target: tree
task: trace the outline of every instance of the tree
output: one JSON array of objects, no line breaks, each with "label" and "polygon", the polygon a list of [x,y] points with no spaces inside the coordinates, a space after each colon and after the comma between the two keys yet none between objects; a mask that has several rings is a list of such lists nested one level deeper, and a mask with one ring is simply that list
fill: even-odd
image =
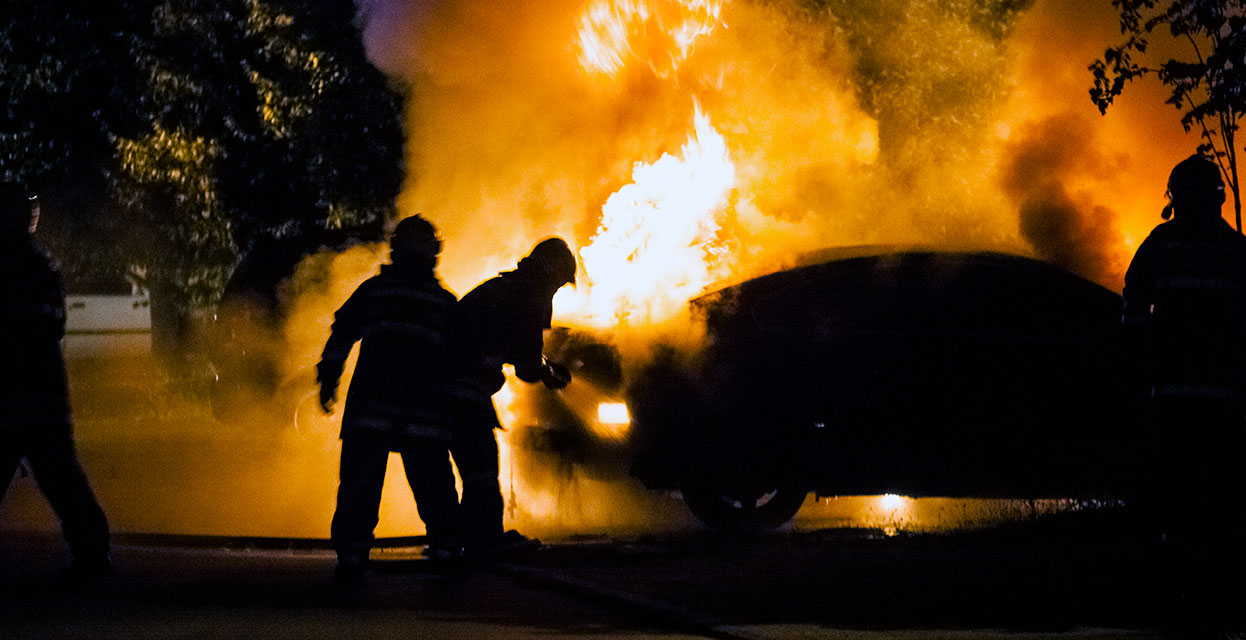
[{"label": "tree", "polygon": [[176,335],[193,317],[210,312],[239,256],[260,240],[355,228],[375,234],[394,213],[393,202],[402,181],[401,97],[366,59],[351,0],[311,3],[288,0],[157,0],[139,1],[13,0],[0,33],[0,97],[8,98],[0,122],[0,169],[6,179],[24,181],[44,192],[49,244],[64,263],[68,282],[99,272],[127,273],[152,291],[154,329]]},{"label": "tree", "polygon": [[[1121,33],[1127,37],[1121,45],[1107,48],[1103,57],[1088,67],[1095,78],[1089,95],[1103,114],[1128,83],[1153,73],[1172,91],[1166,102],[1183,112],[1181,123],[1187,132],[1198,126],[1203,141],[1198,151],[1214,156],[1233,195],[1237,230],[1242,231],[1241,198],[1237,159],[1236,135],[1239,117],[1243,110],[1243,89],[1246,85],[1246,6],[1241,0],[1175,0],[1163,7],[1155,0],[1112,0],[1119,12]],[[1156,67],[1140,64],[1135,58],[1146,55],[1153,32],[1165,25],[1172,37],[1188,44],[1190,59],[1170,59]]]}]

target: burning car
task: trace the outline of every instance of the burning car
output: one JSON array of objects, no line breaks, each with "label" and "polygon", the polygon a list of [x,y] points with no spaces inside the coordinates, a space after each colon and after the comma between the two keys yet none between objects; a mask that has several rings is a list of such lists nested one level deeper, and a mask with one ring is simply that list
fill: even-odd
[{"label": "burning car", "polygon": [[1131,466],[1139,450],[1130,432],[1131,370],[1119,331],[1120,296],[1101,286],[1031,258],[984,252],[860,249],[824,253],[805,265],[749,280],[694,299],[690,304],[707,329],[703,343],[692,349],[670,347],[623,383],[632,424],[627,438],[630,473],[650,489],[678,490],[694,515],[717,528],[744,530],[777,527],[792,518],[810,492],[825,496],[886,494],[988,498],[1118,498],[1129,490]]}]

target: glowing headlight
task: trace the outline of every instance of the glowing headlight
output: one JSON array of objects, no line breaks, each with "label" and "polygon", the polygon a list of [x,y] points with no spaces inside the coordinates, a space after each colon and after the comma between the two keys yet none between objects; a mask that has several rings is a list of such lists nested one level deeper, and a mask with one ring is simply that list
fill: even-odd
[{"label": "glowing headlight", "polygon": [[885,510],[890,511],[898,509],[905,505],[905,498],[896,494],[884,494],[880,500],[880,506]]},{"label": "glowing headlight", "polygon": [[630,424],[630,416],[626,404],[621,402],[603,402],[598,405],[597,416],[599,422],[604,425],[617,426],[625,426]]}]

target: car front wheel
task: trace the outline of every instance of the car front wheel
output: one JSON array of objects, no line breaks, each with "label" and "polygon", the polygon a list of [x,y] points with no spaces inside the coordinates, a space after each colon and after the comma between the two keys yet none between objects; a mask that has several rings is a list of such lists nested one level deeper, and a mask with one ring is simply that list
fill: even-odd
[{"label": "car front wheel", "polygon": [[792,519],[801,507],[809,490],[793,480],[766,482],[734,483],[706,481],[694,481],[686,483],[682,489],[683,498],[690,511],[706,524],[720,531],[735,533],[749,533],[762,532],[780,527]]}]

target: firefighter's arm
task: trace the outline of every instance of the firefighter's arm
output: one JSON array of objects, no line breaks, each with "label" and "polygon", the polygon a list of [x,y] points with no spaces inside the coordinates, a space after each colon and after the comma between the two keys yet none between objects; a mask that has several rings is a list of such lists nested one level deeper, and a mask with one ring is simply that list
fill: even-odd
[{"label": "firefighter's arm", "polygon": [[521,380],[528,383],[534,383],[542,381],[544,362],[540,359],[528,359],[524,361],[515,363],[515,372],[517,377]]},{"label": "firefighter's arm", "polygon": [[361,286],[335,314],[330,336],[327,341],[317,366],[317,379],[320,403],[326,414],[332,411],[337,389],[345,363],[355,342],[361,339],[365,327],[366,317],[365,301],[366,297],[365,287]]},{"label": "firefighter's arm", "polygon": [[1130,265],[1125,276],[1123,294],[1122,322],[1127,338],[1131,340],[1141,339],[1150,323],[1154,298],[1154,286],[1155,276],[1152,271],[1146,244],[1144,243]]},{"label": "firefighter's arm", "polygon": [[570,370],[563,365],[543,359],[531,360],[522,363],[516,363],[515,368],[516,376],[525,382],[532,383],[541,382],[548,388],[556,390],[564,388],[571,382],[572,376]]},{"label": "firefighter's arm", "polygon": [[52,269],[39,273],[28,274],[26,282],[0,307],[0,319],[7,334],[35,341],[60,341],[65,335],[66,321],[63,289],[59,274]]},{"label": "firefighter's arm", "polygon": [[548,388],[557,390],[567,387],[572,379],[571,371],[564,365],[546,360],[542,373],[542,381]]},{"label": "firefighter's arm", "polygon": [[555,390],[565,388],[571,381],[570,371],[563,365],[551,362],[543,356],[543,344],[544,330],[549,327],[549,309],[536,308],[530,316],[523,318],[524,325],[517,336],[522,340],[516,346],[515,372],[517,377],[526,382],[532,383],[541,382],[547,387]]}]

